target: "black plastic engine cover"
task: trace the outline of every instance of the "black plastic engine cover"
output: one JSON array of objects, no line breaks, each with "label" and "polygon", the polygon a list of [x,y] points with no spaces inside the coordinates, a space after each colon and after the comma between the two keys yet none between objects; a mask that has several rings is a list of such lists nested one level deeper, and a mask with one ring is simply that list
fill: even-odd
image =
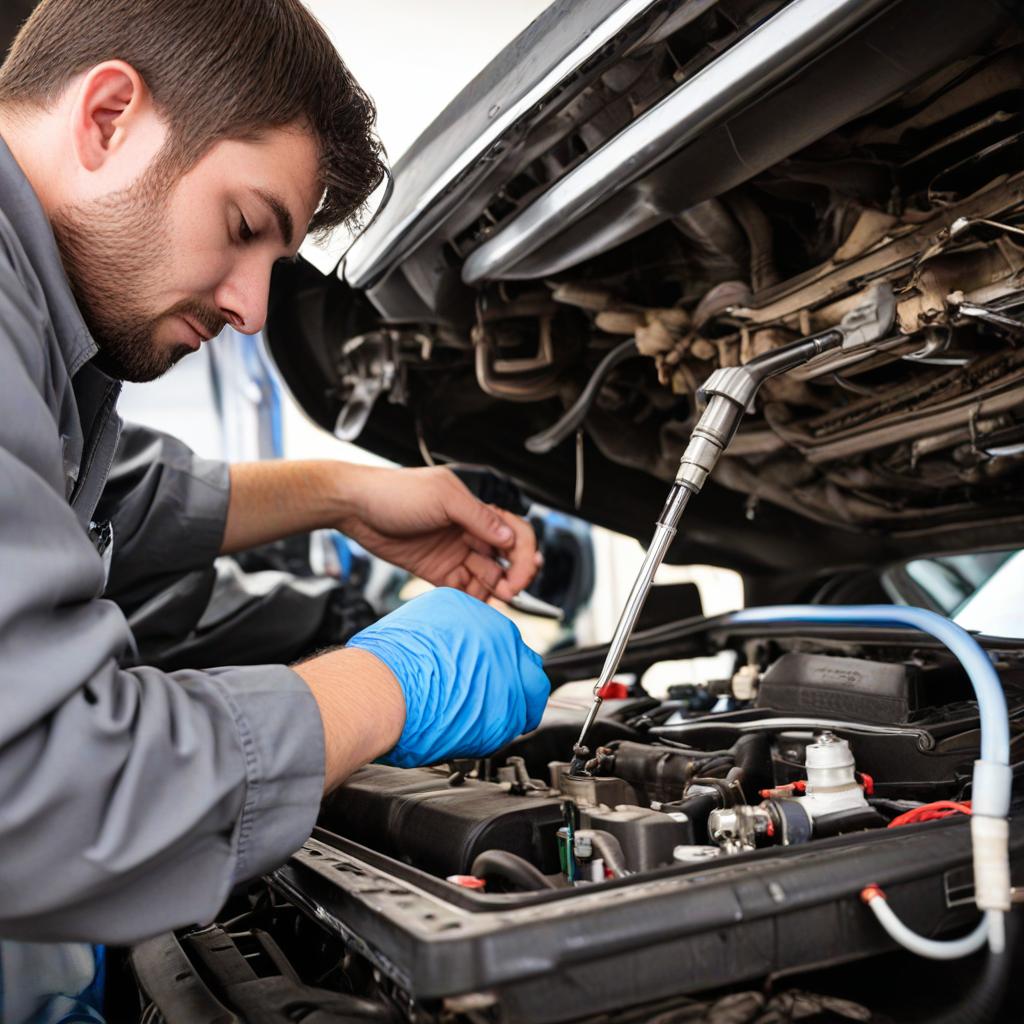
[{"label": "black plastic engine cover", "polygon": [[468,872],[475,857],[485,850],[500,849],[516,853],[549,874],[559,870],[555,832],[563,824],[559,798],[511,794],[497,784],[466,779],[453,785],[447,773],[427,768],[401,769],[371,764],[356,773],[324,802],[319,821],[320,827],[432,873],[443,875]]},{"label": "black plastic engine cover", "polygon": [[897,724],[906,722],[911,708],[911,685],[906,666],[870,660],[814,654],[787,652],[771,664],[762,677],[756,703],[756,707],[811,715],[815,714],[841,717],[849,720],[880,724]]}]

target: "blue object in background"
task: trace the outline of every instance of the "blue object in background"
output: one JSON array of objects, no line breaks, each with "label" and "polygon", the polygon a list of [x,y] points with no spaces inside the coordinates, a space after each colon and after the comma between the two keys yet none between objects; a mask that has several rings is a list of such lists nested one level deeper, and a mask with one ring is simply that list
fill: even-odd
[{"label": "blue object in background", "polygon": [[0,1020],[7,1024],[104,1024],[103,997],[105,974],[105,947],[80,943],[43,943],[0,942]]},{"label": "blue object in background", "polygon": [[[262,334],[247,335],[227,326],[214,344],[203,350],[209,352],[210,380],[223,439],[222,457],[229,462],[285,458],[283,391],[276,371],[267,354]],[[352,573],[355,556],[349,540],[336,531],[331,531],[330,543],[337,557],[340,579],[348,579]]]},{"label": "blue object in background", "polygon": [[214,343],[203,350],[208,353],[210,381],[223,439],[222,457],[229,462],[280,458],[284,456],[284,429],[281,385],[266,353],[261,335],[246,335],[227,326]]}]

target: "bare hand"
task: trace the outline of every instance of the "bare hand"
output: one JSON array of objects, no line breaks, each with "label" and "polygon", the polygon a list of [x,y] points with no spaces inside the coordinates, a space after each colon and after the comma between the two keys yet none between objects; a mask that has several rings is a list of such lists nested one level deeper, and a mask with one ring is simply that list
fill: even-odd
[{"label": "bare hand", "polygon": [[393,469],[362,467],[351,478],[347,504],[350,510],[336,527],[379,558],[404,568],[436,586],[454,587],[484,601],[492,596],[508,601],[532,582],[540,563],[533,530],[522,518],[478,500],[452,472],[444,468]]}]

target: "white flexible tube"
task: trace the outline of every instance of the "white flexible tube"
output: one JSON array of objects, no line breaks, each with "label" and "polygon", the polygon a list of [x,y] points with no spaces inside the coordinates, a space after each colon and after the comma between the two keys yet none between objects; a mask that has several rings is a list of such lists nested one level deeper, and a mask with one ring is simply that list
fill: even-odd
[{"label": "white flexible tube", "polygon": [[1005,952],[1006,942],[1005,913],[997,910],[991,910],[986,912],[985,918],[987,922],[988,932],[988,941],[990,952],[994,954],[1001,954]]},{"label": "white flexible tube", "polygon": [[[892,939],[911,952],[922,957],[938,960],[952,960],[962,958],[980,950],[992,936],[993,926],[1002,934],[1003,916],[1001,911],[987,911],[975,929],[967,935],[955,940],[934,940],[922,937],[906,926],[889,906],[884,894],[875,887],[870,887],[861,895],[882,926]],[[998,950],[989,942],[993,953],[1002,952],[1003,941]]]}]

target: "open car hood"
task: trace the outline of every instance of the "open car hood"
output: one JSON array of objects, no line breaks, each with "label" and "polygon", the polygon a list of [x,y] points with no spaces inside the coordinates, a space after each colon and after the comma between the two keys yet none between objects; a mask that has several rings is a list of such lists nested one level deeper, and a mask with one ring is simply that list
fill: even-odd
[{"label": "open car hood", "polygon": [[[646,540],[699,409],[697,391],[709,374],[835,324],[881,286],[896,296],[893,332],[869,350],[824,357],[767,384],[706,489],[692,505],[669,559],[727,565],[750,576],[807,575],[943,551],[1018,546],[1024,534],[1020,487],[1024,450],[1024,216],[1023,42],[1019,27],[997,0],[766,0],[606,0],[584,4],[559,0],[473,80],[397,164],[393,200],[329,277],[301,262],[275,271],[267,333],[270,350],[297,401],[320,426],[398,462],[453,461],[487,465],[516,480],[534,499]],[[531,451],[526,440],[553,425],[583,394],[592,399],[579,426],[547,452]],[[621,353],[599,381],[594,372],[614,349]]]}]

